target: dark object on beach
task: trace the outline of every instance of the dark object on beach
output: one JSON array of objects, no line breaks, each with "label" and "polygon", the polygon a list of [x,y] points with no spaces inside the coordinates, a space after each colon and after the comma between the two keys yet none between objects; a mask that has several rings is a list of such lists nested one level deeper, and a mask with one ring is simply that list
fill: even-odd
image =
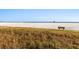
[{"label": "dark object on beach", "polygon": [[62,26],[59,26],[58,29],[60,30],[64,30],[66,28]]}]

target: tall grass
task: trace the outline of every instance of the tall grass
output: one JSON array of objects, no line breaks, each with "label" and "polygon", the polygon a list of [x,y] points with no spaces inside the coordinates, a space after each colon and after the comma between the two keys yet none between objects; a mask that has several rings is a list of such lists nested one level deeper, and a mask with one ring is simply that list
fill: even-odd
[{"label": "tall grass", "polygon": [[5,49],[65,49],[63,48],[68,49],[75,48],[79,48],[79,32],[77,32],[66,30],[59,30],[45,29],[30,28],[22,28],[16,27],[18,28],[12,27],[0,27],[0,48]]}]

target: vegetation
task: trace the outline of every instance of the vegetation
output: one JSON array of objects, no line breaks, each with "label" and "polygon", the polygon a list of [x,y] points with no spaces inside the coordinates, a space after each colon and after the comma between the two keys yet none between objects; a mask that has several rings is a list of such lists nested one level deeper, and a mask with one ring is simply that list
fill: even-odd
[{"label": "vegetation", "polygon": [[48,29],[44,29],[30,28],[24,28],[16,27],[18,28],[12,27],[0,27],[0,48],[5,49],[68,49],[79,48],[79,32],[67,30],[60,30]]}]

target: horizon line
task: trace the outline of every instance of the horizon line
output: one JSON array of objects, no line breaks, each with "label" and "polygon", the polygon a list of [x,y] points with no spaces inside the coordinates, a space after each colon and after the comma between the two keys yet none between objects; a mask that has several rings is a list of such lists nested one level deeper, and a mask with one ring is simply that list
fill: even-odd
[{"label": "horizon line", "polygon": [[10,23],[10,22],[14,23],[18,22],[16,23],[79,23],[79,21],[0,21],[1,22],[6,22]]}]

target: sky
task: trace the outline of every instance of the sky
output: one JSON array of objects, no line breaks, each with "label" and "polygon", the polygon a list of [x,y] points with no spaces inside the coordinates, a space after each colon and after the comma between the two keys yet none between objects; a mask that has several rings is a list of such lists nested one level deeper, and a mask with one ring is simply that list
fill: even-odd
[{"label": "sky", "polygon": [[79,22],[79,9],[0,9],[0,21],[19,21],[17,22],[21,21],[25,22],[23,21],[29,22],[27,21],[34,22],[47,22],[52,21],[50,22],[55,21],[63,21],[76,22],[74,21],[78,22],[77,21]]}]

